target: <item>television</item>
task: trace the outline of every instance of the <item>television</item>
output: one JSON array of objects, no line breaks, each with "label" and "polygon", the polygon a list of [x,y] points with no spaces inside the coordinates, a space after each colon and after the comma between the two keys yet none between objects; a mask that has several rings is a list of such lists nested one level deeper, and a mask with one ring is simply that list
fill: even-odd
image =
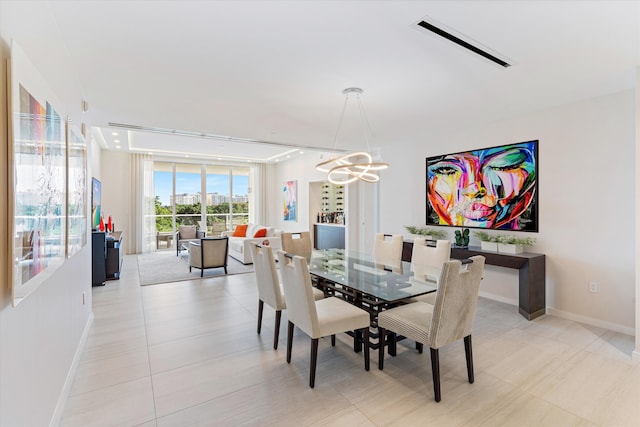
[{"label": "television", "polygon": [[429,157],[426,158],[426,225],[537,232],[538,224],[538,140],[528,141]]},{"label": "television", "polygon": [[91,226],[92,230],[99,230],[100,221],[101,213],[101,182],[93,176],[92,181],[92,201]]}]

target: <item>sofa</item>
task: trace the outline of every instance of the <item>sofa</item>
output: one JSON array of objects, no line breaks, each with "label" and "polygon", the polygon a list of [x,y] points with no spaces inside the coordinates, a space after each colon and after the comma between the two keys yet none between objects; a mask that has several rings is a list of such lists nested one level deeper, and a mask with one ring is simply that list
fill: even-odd
[{"label": "sofa", "polygon": [[282,230],[262,225],[252,224],[238,225],[234,231],[223,232],[222,235],[229,238],[229,244],[228,255],[245,264],[252,264],[253,262],[249,248],[249,245],[255,243],[272,247],[274,251],[282,248],[281,238]]}]

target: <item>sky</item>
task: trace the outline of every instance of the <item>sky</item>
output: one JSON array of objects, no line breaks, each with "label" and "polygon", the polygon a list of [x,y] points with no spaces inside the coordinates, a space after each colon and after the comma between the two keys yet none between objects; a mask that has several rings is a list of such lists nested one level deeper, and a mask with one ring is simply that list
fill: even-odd
[{"label": "sky", "polygon": [[[170,197],[172,193],[172,172],[154,172],[154,184],[156,196],[160,196],[161,205],[169,205]],[[199,174],[187,173],[182,173],[178,172],[176,175],[176,194],[188,193],[193,194],[199,193],[201,189],[200,182],[201,178]],[[220,174],[207,174],[206,192],[209,193],[229,194],[229,176]],[[248,176],[239,175],[234,177],[234,187],[233,191],[234,195],[248,195]]]}]

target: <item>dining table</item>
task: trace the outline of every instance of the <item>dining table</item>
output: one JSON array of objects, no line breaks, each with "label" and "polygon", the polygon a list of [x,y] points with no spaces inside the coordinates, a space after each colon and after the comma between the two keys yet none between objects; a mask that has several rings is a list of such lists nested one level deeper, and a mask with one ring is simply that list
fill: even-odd
[{"label": "dining table", "polygon": [[[309,263],[309,272],[316,287],[324,291],[325,295],[338,297],[368,312],[371,319],[371,327],[377,330],[377,317],[381,311],[407,303],[409,299],[437,291],[437,286],[435,282],[414,277],[410,262],[403,261],[400,269],[391,269],[377,262],[373,255],[342,249],[325,249],[323,250],[314,250]],[[354,332],[354,351],[359,352],[362,346],[362,337]],[[380,338],[374,330],[370,335],[370,339],[379,341],[369,343],[373,349],[378,348]],[[394,354],[395,345],[389,349]]]}]

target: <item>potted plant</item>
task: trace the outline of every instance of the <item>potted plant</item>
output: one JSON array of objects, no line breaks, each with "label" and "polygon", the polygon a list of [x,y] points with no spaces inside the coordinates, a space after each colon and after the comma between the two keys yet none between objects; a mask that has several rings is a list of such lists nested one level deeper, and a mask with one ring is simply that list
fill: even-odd
[{"label": "potted plant", "polygon": [[426,227],[410,226],[405,226],[405,228],[410,234],[427,238],[433,240],[444,239],[447,235],[445,231]]},{"label": "potted plant", "polygon": [[468,228],[462,228],[461,230],[457,230],[454,232],[455,240],[455,244],[457,247],[464,248],[468,248],[469,242],[469,233],[470,233]]},{"label": "potted plant", "polygon": [[477,231],[473,234],[481,241],[481,249],[487,251],[491,251],[498,252],[498,236],[492,235],[485,231]]},{"label": "potted plant", "polygon": [[535,239],[530,237],[524,238],[520,238],[510,235],[502,235],[497,237],[498,248],[498,252],[504,253],[515,254],[522,253],[524,250],[524,246],[530,246],[535,244]]}]

